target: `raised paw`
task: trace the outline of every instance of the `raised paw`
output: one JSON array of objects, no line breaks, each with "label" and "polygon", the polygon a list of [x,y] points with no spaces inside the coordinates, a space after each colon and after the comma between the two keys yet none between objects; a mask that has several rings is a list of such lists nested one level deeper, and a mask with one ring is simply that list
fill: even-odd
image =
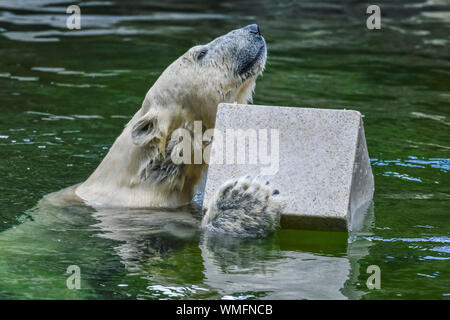
[{"label": "raised paw", "polygon": [[278,195],[280,191],[272,189],[267,183],[261,183],[248,176],[228,181],[222,185],[209,205],[202,222],[202,228],[210,231],[230,234],[241,237],[263,237],[273,232],[279,225],[280,215],[282,207],[282,202]]}]

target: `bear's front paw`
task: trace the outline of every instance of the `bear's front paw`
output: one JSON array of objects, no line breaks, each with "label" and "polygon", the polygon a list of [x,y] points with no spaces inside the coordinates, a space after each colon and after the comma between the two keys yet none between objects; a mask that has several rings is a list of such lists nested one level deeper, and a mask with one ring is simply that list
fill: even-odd
[{"label": "bear's front paw", "polygon": [[282,202],[279,196],[278,190],[274,190],[266,184],[263,184],[247,176],[238,179],[227,181],[218,191],[215,197],[211,202],[202,221],[202,228],[210,231],[230,234],[242,237],[263,237],[273,232],[279,225],[280,216],[282,208]]}]

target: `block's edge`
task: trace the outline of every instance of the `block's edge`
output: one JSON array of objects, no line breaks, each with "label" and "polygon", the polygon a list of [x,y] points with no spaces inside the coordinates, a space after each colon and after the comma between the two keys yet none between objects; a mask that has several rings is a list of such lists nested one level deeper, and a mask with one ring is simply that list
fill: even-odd
[{"label": "block's edge", "polygon": [[362,116],[361,112],[357,110],[347,109],[329,109],[323,108],[301,107],[297,107],[273,105],[263,105],[249,104],[227,103],[219,103],[218,106],[218,110],[221,108],[234,107],[238,107],[245,108],[249,107],[268,108],[282,108],[300,110],[312,110],[340,112],[352,113],[356,114],[357,117],[362,117]]},{"label": "block's edge", "polygon": [[335,216],[318,216],[295,214],[290,214],[282,213],[280,221],[280,225],[282,229],[300,229],[305,230],[328,231],[338,231],[347,232],[349,231],[347,218],[345,216],[341,217]]},{"label": "block's edge", "polygon": [[347,208],[345,217],[346,217],[349,232],[352,228],[352,193],[355,183],[355,170],[358,154],[358,148],[361,143],[361,127],[363,124],[362,119],[363,119],[360,113],[358,121],[359,125],[356,129],[355,136],[356,134],[355,144],[353,147],[353,160],[351,164],[351,169],[350,180],[348,184],[349,189],[347,195],[348,195],[347,202]]},{"label": "block's edge", "polygon": [[[367,211],[363,209],[373,201],[375,187],[375,183],[372,169],[370,161],[370,155],[368,150],[367,141],[365,136],[364,123],[363,117],[361,115],[359,128],[357,134],[354,159],[353,164],[352,175],[350,186],[349,199],[347,213],[348,227],[349,231],[357,230],[359,228],[358,224],[353,221],[355,220],[363,221]],[[358,203],[354,203],[355,193],[354,189],[361,177],[365,178],[367,182],[364,186],[367,188],[366,193],[366,197],[362,198]],[[363,175],[358,174],[355,170],[356,166],[360,166],[364,164],[366,165],[367,173]],[[364,216],[360,217],[355,216],[359,214]],[[358,155],[358,149],[362,152]],[[360,160],[357,156],[361,156]],[[364,156],[366,161],[363,161]]]}]

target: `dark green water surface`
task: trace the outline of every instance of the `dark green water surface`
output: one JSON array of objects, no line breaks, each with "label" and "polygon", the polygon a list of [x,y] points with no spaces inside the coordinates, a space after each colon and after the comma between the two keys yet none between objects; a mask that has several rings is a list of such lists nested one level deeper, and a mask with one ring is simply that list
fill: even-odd
[{"label": "dark green water surface", "polygon": [[[29,0],[0,0],[0,298],[181,299],[262,299],[346,299],[450,299],[450,181],[448,171],[450,167],[450,2],[443,0],[379,1],[382,17],[381,30],[367,30],[366,25],[366,4],[353,1],[306,2],[302,1],[80,1],[82,30],[66,30],[66,8],[73,1]],[[192,46],[251,23],[258,23],[268,45],[269,58],[264,76],[258,80],[254,102],[258,104],[359,110],[364,116],[366,135],[376,186],[370,225],[365,232],[345,233],[281,230],[268,239],[242,240],[206,235],[196,231],[199,216],[189,208],[173,211],[112,210],[102,213],[72,204],[58,209],[38,201],[46,194],[85,180],[98,164],[131,116],[138,110],[146,92],[165,67]],[[68,290],[66,284],[68,265],[78,265],[81,270],[81,290]],[[381,289],[369,290],[366,285],[369,265],[378,265],[381,271]]]}]

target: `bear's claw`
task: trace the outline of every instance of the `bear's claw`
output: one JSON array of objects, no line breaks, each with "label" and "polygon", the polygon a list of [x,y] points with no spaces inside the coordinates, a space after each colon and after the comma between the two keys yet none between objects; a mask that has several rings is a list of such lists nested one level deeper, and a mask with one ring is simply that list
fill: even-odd
[{"label": "bear's claw", "polygon": [[218,191],[215,197],[211,202],[202,221],[202,228],[209,231],[225,233],[241,237],[263,237],[273,232],[279,225],[280,215],[282,208],[282,200],[277,196],[280,192],[269,187],[267,182],[263,184],[247,176],[241,178],[227,181]]}]

